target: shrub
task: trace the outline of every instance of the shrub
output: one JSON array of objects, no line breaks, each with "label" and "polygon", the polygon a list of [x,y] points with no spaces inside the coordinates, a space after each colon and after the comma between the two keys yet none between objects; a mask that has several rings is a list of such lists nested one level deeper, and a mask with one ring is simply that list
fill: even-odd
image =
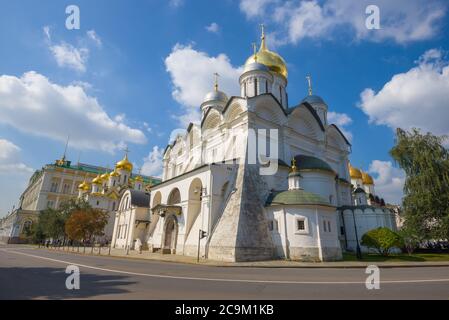
[{"label": "shrub", "polygon": [[388,228],[380,227],[381,228],[374,229],[369,231],[362,236],[361,244],[364,246],[375,249],[380,254],[384,256],[388,256],[392,248],[396,247],[401,248],[403,245],[403,240],[401,236],[395,232]]}]

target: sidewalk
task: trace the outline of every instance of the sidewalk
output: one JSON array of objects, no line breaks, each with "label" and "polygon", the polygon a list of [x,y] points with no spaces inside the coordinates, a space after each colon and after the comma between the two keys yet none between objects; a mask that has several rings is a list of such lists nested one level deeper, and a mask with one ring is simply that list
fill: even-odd
[{"label": "sidewalk", "polygon": [[125,250],[121,249],[111,249],[109,254],[109,247],[103,247],[100,251],[97,246],[92,252],[92,248],[86,246],[85,253],[83,247],[76,248],[68,247],[56,249],[40,247],[40,249],[36,246],[28,246],[36,249],[85,255],[95,255],[108,256],[118,258],[147,260],[164,262],[192,264],[215,267],[241,267],[264,268],[365,268],[370,265],[375,265],[384,268],[398,268],[421,267],[449,267],[449,261],[421,262],[379,262],[357,261],[318,262],[303,262],[283,260],[258,261],[254,262],[227,262],[207,260],[203,259],[198,263],[196,258],[187,256],[155,253],[144,251],[140,254],[135,251],[131,251],[127,254]]}]

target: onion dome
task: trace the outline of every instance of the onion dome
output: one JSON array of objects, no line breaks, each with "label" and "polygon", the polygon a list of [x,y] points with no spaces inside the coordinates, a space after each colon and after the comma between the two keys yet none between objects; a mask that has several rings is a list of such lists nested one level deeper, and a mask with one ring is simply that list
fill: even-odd
[{"label": "onion dome", "polygon": [[212,91],[207,94],[204,99],[204,102],[217,101],[227,103],[228,99],[227,95],[223,92],[218,90],[218,89],[213,91]]},{"label": "onion dome", "polygon": [[244,70],[243,73],[254,71],[258,71],[269,72],[270,70],[268,67],[260,63],[254,62],[252,63],[247,64],[244,66]]},{"label": "onion dome", "polygon": [[221,102],[225,104],[227,103],[229,99],[228,98],[226,94],[218,89],[218,77],[219,77],[218,73],[215,73],[214,75],[215,77],[214,90],[206,94],[205,98],[204,96],[203,104],[207,102],[213,102],[213,101],[217,102]]},{"label": "onion dome", "polygon": [[107,173],[105,173],[100,176],[103,181],[107,181],[109,178],[109,173],[105,172]]},{"label": "onion dome", "polygon": [[357,168],[354,167],[349,164],[349,169],[350,177],[353,179],[362,179],[362,175],[361,171]]},{"label": "onion dome", "polygon": [[143,178],[139,175],[140,176],[136,176],[134,179],[135,182],[143,182]]},{"label": "onion dome", "polygon": [[316,95],[309,95],[303,99],[302,102],[308,102],[308,103],[313,105],[314,104],[326,104],[322,98]]},{"label": "onion dome", "polygon": [[374,183],[373,179],[368,173],[362,172],[362,180],[363,184],[368,185],[374,185]]},{"label": "onion dome", "polygon": [[97,185],[101,185],[102,184],[102,180],[100,175],[97,176],[97,177],[92,180],[92,183]]},{"label": "onion dome", "polygon": [[116,167],[114,167],[118,170],[120,169],[132,172],[133,167],[132,163],[128,160],[128,155],[126,154],[124,158],[120,161],[116,163]]},{"label": "onion dome", "polygon": [[79,190],[84,191],[89,191],[90,189],[90,188],[89,184],[85,181],[79,185],[78,188]]},{"label": "onion dome", "polygon": [[118,177],[121,175],[115,170],[110,173],[110,177]]},{"label": "onion dome", "polygon": [[252,55],[247,60],[245,64],[245,68],[250,65],[256,63],[264,65],[271,71],[280,75],[286,78],[288,77],[288,72],[285,60],[278,54],[267,49],[264,30],[262,28],[261,45],[259,51]]}]

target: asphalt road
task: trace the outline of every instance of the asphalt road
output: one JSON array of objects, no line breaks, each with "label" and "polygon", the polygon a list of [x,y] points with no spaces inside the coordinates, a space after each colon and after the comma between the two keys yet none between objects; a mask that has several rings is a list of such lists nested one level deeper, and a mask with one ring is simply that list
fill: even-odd
[{"label": "asphalt road", "polygon": [[[390,268],[380,269],[380,290],[368,290],[365,285],[367,275],[364,269],[263,268],[213,267],[108,257],[88,256],[34,249],[21,246],[2,246],[0,250],[0,299],[156,299],[160,300],[203,299],[261,299],[266,300],[289,299],[449,299],[449,267]],[[65,272],[68,265],[77,265],[80,270],[80,290],[67,290],[65,283],[68,276]]]}]

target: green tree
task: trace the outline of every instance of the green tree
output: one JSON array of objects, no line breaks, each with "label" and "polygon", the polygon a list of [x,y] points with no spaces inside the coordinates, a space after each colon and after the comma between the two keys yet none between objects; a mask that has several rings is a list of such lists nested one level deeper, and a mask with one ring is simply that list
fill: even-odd
[{"label": "green tree", "polygon": [[405,220],[405,227],[416,232],[416,236],[425,239],[449,239],[449,150],[443,146],[446,137],[439,137],[428,133],[423,135],[417,128],[409,132],[397,128],[396,139],[396,145],[391,149],[390,154],[398,164],[406,172],[406,178],[404,188],[403,209]]},{"label": "green tree", "polygon": [[364,246],[375,249],[377,250],[380,255],[388,256],[392,248],[396,247],[400,249],[403,245],[403,242],[401,236],[390,229],[383,227],[378,228],[369,231],[362,236],[361,244]]}]

